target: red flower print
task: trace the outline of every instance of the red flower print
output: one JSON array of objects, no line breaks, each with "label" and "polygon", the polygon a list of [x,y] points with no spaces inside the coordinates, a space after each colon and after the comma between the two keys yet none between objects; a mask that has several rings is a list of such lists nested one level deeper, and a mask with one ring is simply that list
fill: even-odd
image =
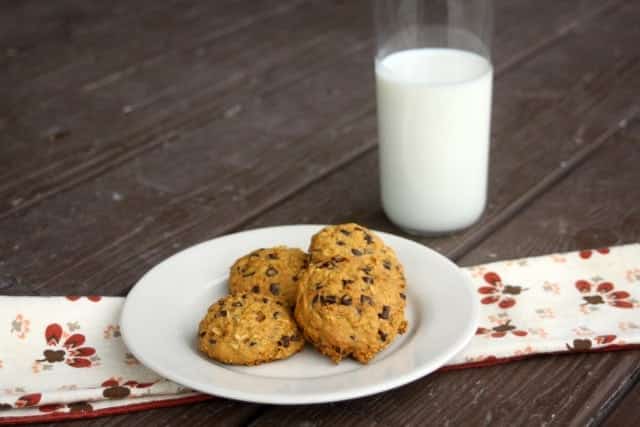
[{"label": "red flower print", "polygon": [[[96,302],[100,301],[102,297],[100,296],[94,295],[90,295],[86,297],[89,301]],[[71,301],[76,301],[82,298],[81,296],[75,295],[70,295],[66,296],[66,298]]]},{"label": "red flower print", "polygon": [[93,347],[82,347],[85,341],[84,335],[75,333],[71,335],[60,345],[63,333],[62,327],[58,324],[54,323],[47,326],[45,333],[45,339],[47,346],[52,347],[43,351],[44,358],[37,361],[51,363],[64,362],[70,366],[77,368],[89,367],[93,364],[89,357],[97,353]]},{"label": "red flower print", "polygon": [[481,299],[481,304],[489,304],[498,303],[499,308],[506,309],[512,307],[516,304],[516,300],[512,297],[506,295],[519,295],[522,291],[526,290],[519,286],[505,285],[498,274],[494,272],[489,272],[484,275],[484,280],[491,286],[483,286],[477,289],[479,293],[487,296]]},{"label": "red flower print", "polygon": [[[583,259],[589,259],[592,255],[595,252],[592,250],[583,250],[579,252],[579,256]],[[606,247],[602,248],[601,248],[594,250],[597,252],[603,255],[609,254],[610,250],[610,249]]]},{"label": "red flower print", "polygon": [[[576,288],[580,293],[585,294],[582,298],[585,302],[581,305],[593,305],[606,304],[620,308],[633,308],[633,303],[627,300],[632,296],[627,291],[614,291],[614,285],[610,282],[602,282],[597,285],[585,280],[578,280],[575,284]],[[593,291],[597,292],[594,295]]]},{"label": "red flower print", "polygon": [[476,335],[484,335],[490,337],[497,338],[501,338],[505,336],[510,333],[516,336],[521,337],[528,335],[527,331],[517,329],[517,327],[511,324],[511,320],[508,321],[498,326],[491,328],[491,329],[480,327],[476,330]]},{"label": "red flower print", "polygon": [[39,393],[30,394],[24,395],[18,398],[15,403],[15,407],[18,408],[31,407],[36,405],[40,402],[42,395]]}]

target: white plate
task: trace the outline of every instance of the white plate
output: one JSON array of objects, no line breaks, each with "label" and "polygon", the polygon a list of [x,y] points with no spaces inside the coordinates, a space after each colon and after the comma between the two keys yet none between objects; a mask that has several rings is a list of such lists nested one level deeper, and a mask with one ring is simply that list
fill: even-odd
[{"label": "white plate", "polygon": [[227,293],[227,278],[229,267],[239,257],[256,248],[284,245],[306,249],[310,238],[321,226],[297,225],[258,229],[225,236],[193,246],[165,260],[146,273],[130,292],[125,303],[121,320],[122,335],[129,350],[145,365],[168,379],[202,392],[233,399],[270,404],[300,404],[336,401],[360,397],[392,389],[420,378],[442,366],[465,346],[476,330],[478,311],[477,301],[469,278],[454,264],[436,252],[410,240],[379,232],[384,241],[394,249],[405,268],[408,288],[407,309],[408,331],[366,366],[347,359],[336,365],[318,353],[308,343],[304,350],[289,359],[253,367],[242,367],[219,364],[204,357],[197,351],[197,325],[210,304]]}]

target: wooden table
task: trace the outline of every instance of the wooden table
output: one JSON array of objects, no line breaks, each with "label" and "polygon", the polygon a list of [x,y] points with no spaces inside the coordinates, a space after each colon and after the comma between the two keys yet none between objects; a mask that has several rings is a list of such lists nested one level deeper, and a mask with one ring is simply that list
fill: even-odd
[{"label": "wooden table", "polygon": [[[194,0],[85,2],[24,0],[0,5],[0,293],[14,295],[102,294],[123,296],[144,272],[170,254],[195,243],[238,230],[277,224],[357,221],[374,228],[400,233],[381,212],[378,191],[370,0]],[[445,238],[418,239],[464,265],[590,247],[640,241],[640,2],[615,0],[496,1],[495,63],[496,67],[489,204],[483,221],[464,232]],[[614,353],[550,356],[499,366],[436,374],[389,392],[352,401],[326,405],[275,407],[218,399],[193,405],[68,423],[72,425],[275,425],[327,426],[394,425],[558,425],[639,424],[640,350]]]}]

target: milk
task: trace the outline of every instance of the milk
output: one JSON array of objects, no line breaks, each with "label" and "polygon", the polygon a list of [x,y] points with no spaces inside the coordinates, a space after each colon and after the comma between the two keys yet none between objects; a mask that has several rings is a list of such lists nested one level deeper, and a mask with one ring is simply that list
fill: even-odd
[{"label": "milk", "polygon": [[481,56],[467,51],[443,48],[427,48],[400,51],[387,56],[376,62],[381,192],[383,207],[391,221],[408,231],[421,234],[449,232],[467,227],[481,216],[486,202],[492,84],[493,71],[490,62]]}]

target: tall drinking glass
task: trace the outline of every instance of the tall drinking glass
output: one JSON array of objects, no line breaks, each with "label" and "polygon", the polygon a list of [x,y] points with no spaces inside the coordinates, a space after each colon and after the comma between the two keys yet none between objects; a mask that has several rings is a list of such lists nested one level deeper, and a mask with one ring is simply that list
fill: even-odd
[{"label": "tall drinking glass", "polygon": [[377,46],[375,62],[377,94],[381,194],[384,211],[392,222],[410,233],[421,235],[443,234],[466,228],[479,219],[486,205],[493,70],[490,53],[492,22],[491,0],[374,0]]}]

